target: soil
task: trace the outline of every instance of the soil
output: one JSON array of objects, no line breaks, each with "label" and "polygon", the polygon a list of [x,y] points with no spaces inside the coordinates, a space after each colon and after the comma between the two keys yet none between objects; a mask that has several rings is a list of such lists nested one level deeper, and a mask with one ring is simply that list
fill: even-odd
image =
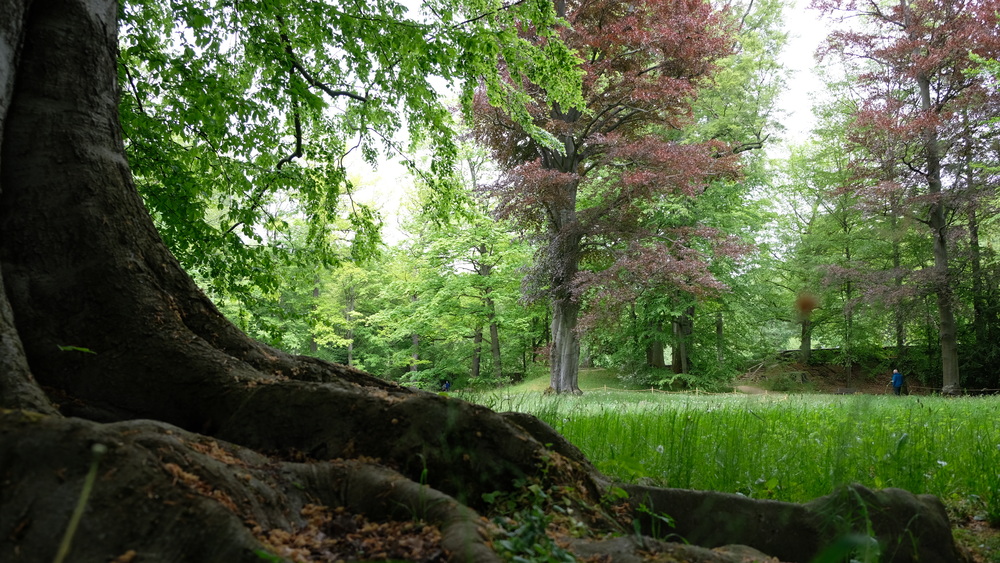
[{"label": "soil", "polygon": [[[851,374],[841,365],[821,364],[810,365],[797,362],[786,363],[782,362],[769,365],[760,365],[746,373],[735,382],[735,391],[751,394],[760,394],[772,392],[794,392],[836,394],[863,394],[880,395],[893,393],[889,381],[891,374],[887,373],[882,377],[855,368]],[[931,389],[907,384],[907,391],[911,394],[929,394]]]}]

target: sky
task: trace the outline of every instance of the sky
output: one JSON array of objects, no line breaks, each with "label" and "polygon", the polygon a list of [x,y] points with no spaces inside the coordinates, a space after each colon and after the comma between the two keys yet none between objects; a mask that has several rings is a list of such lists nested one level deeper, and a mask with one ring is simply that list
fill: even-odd
[{"label": "sky", "polygon": [[820,20],[818,12],[805,8],[809,0],[796,0],[796,5],[786,13],[786,29],[789,33],[789,39],[785,50],[779,58],[794,73],[788,80],[789,87],[779,99],[779,105],[787,114],[784,120],[790,142],[804,140],[813,124],[812,109],[813,100],[823,92],[823,84],[814,71],[816,65],[815,54],[820,42],[826,37],[827,27]]}]

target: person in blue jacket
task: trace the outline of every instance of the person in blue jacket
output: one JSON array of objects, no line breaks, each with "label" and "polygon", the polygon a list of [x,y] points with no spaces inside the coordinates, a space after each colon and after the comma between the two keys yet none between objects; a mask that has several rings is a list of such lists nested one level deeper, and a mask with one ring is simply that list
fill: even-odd
[{"label": "person in blue jacket", "polygon": [[893,387],[894,395],[901,395],[901,391],[903,386],[903,376],[897,369],[893,369],[892,378],[891,382]]}]

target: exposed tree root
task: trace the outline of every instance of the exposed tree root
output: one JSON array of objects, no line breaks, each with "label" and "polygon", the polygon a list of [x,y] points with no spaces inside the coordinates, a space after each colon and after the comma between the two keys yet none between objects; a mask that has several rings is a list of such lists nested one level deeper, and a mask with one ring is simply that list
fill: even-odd
[{"label": "exposed tree root", "polygon": [[109,448],[100,463],[98,481],[89,500],[88,511],[73,541],[73,560],[109,560],[132,551],[142,561],[260,561],[257,551],[323,561],[322,542],[309,532],[318,512],[360,514],[375,522],[420,520],[440,530],[440,548],[452,561],[499,562],[490,546],[484,518],[455,499],[376,464],[356,460],[303,463],[285,462],[159,422],[141,421],[101,424],[79,419],[51,417],[16,410],[0,413],[0,471],[4,482],[0,499],[0,560],[49,561],[55,552],[54,538],[64,528],[80,491],[80,485],[91,464],[90,446],[98,442]]},{"label": "exposed tree root", "polygon": [[[493,541],[503,534],[469,505],[369,459],[293,462],[155,421],[139,420],[105,424],[22,411],[0,410],[0,560],[50,561],[81,491],[83,479],[92,464],[91,445],[107,446],[87,509],[71,548],[72,560],[201,561],[259,561],[263,553],[302,562],[397,555],[416,561],[500,562]],[[599,561],[808,561],[846,539],[871,532],[882,544],[882,561],[950,562],[960,560],[939,500],[898,490],[873,492],[856,486],[805,505],[753,500],[719,493],[623,486],[630,496],[617,522],[601,506],[587,505],[587,493],[567,483],[547,485],[553,500],[579,506],[572,531],[561,525],[548,527],[549,537],[579,557]],[[638,536],[625,525],[634,518],[643,534]],[[577,463],[556,453],[555,465]],[[676,525],[665,526],[659,514],[670,515]],[[355,514],[378,524],[358,525]],[[516,488],[507,487],[509,498],[519,498]]]}]

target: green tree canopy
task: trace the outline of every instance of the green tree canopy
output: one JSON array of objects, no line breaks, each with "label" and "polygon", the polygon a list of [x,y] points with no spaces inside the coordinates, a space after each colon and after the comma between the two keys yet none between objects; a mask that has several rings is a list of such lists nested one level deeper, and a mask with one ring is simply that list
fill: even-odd
[{"label": "green tree canopy", "polygon": [[[218,292],[248,293],[248,287],[274,290],[276,263],[333,263],[337,258],[327,231],[337,217],[346,217],[352,225],[354,255],[368,255],[378,242],[379,216],[351,198],[355,189],[347,174],[345,160],[353,152],[374,164],[382,155],[401,156],[407,147],[398,134],[429,148],[435,158],[422,179],[433,187],[433,203],[443,215],[458,192],[452,176],[456,154],[451,113],[438,89],[453,84],[468,102],[473,88],[483,85],[494,102],[531,128],[523,106],[525,95],[506,78],[514,75],[529,83],[545,82],[545,101],[571,107],[579,99],[580,77],[575,56],[561,41],[528,41],[517,32],[521,26],[533,25],[539,38],[555,38],[559,24],[550,2],[521,2],[428,0],[412,7],[390,0],[228,2],[205,0],[135,0],[122,5],[120,44],[121,113],[127,148],[138,185],[165,241],[187,269],[204,274]],[[293,249],[287,241],[294,218],[307,227]]]}]

